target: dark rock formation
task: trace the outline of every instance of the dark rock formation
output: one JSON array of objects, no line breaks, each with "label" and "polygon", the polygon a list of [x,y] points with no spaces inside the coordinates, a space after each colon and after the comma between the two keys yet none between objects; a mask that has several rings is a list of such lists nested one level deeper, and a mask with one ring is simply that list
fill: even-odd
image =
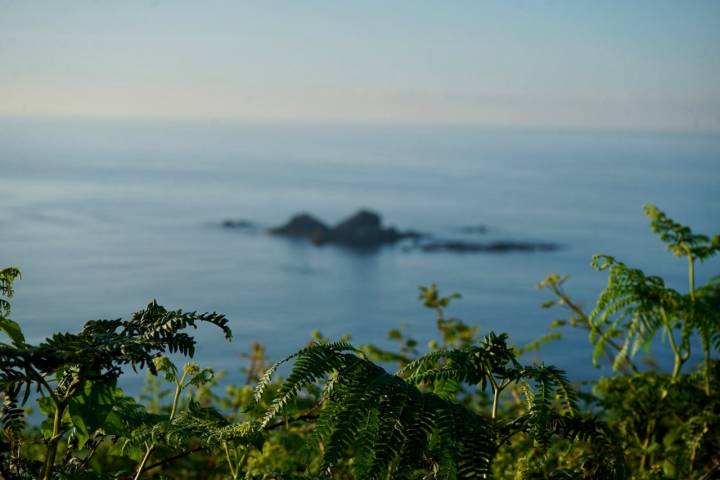
[{"label": "dark rock formation", "polygon": [[422,251],[429,252],[443,251],[463,253],[485,252],[492,253],[525,252],[550,251],[556,250],[561,247],[557,244],[538,242],[498,241],[486,243],[481,243],[457,241],[452,240],[450,241],[436,241],[418,246]]},{"label": "dark rock formation", "polygon": [[222,222],[222,226],[225,228],[250,229],[255,228],[255,224],[250,221],[242,219],[228,219]]},{"label": "dark rock formation", "polygon": [[294,216],[285,224],[279,227],[273,228],[269,230],[270,234],[290,237],[307,239],[315,243],[323,243],[327,241],[329,229],[326,225],[311,215],[306,213],[302,213]]},{"label": "dark rock formation", "polygon": [[[434,239],[428,235],[412,231],[400,231],[391,227],[383,228],[381,216],[373,211],[360,210],[334,227],[330,227],[308,213],[296,214],[284,225],[267,230],[269,234],[308,240],[318,244],[334,244],[352,248],[358,251],[373,251],[383,245],[396,243],[404,239],[414,239],[414,243],[406,247],[407,250],[420,250],[426,252],[436,252],[440,251],[462,253],[496,253],[553,251],[561,247],[551,243],[524,241],[503,240],[481,243],[450,239]],[[476,226],[467,232],[478,233],[484,232],[484,227]]]},{"label": "dark rock formation", "polygon": [[270,234],[307,239],[318,244],[330,243],[359,248],[370,248],[399,241],[406,238],[416,238],[420,235],[415,232],[401,232],[393,228],[383,228],[380,215],[371,211],[361,210],[332,228],[308,214],[300,214],[292,217],[285,225],[268,230]]},{"label": "dark rock formation", "polygon": [[353,246],[372,246],[390,243],[394,243],[402,239],[417,236],[415,232],[400,232],[393,228],[383,228],[380,215],[370,211],[362,210],[356,213],[333,228],[329,232],[327,242]]}]

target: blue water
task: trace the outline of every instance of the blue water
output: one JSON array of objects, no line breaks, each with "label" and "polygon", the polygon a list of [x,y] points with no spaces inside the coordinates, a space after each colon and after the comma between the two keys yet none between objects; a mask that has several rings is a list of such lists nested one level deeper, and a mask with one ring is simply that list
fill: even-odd
[{"label": "blue water", "polygon": [[[224,312],[230,318],[236,339],[225,344],[219,331],[200,328],[197,360],[204,366],[228,370],[230,380],[239,378],[240,354],[253,339],[264,343],[274,359],[303,346],[314,328],[333,338],[351,332],[356,343],[386,343],[386,330],[404,324],[422,344],[435,336],[433,315],[416,301],[418,285],[438,284],[442,291],[463,293],[450,312],[487,330],[507,331],[515,343],[527,342],[547,332],[550,321],[563,315],[539,308],[548,295],[534,286],[549,272],[570,274],[567,290],[589,309],[606,278],[589,267],[592,254],[605,252],[665,277],[678,289],[686,288],[686,263],[669,255],[650,232],[640,206],[651,201],[700,232],[720,233],[720,136],[672,133],[571,132],[442,127],[314,126],[67,120],[22,120],[0,119],[0,265],[15,264],[23,270],[12,311],[33,343],[58,330],[77,330],[88,319],[125,317],[154,298],[169,308]],[[397,246],[362,254],[330,246],[318,247],[261,234],[220,228],[225,218],[245,218],[265,227],[281,223],[297,211],[309,211],[330,222],[338,221],[361,207],[378,210],[388,224],[466,240],[518,239],[561,243],[565,248],[551,253],[468,254],[411,252]],[[546,346],[541,358],[567,370],[574,379],[595,377],[585,333],[567,332],[565,341]],[[481,224],[489,228],[484,236],[463,235],[458,227]],[[717,258],[700,267],[699,281],[719,272]]]}]

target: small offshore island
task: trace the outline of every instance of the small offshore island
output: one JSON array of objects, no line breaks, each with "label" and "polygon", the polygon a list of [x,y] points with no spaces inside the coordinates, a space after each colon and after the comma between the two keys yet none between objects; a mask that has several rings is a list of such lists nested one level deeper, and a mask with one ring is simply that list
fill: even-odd
[{"label": "small offshore island", "polygon": [[401,240],[410,238],[414,239],[421,238],[422,234],[412,231],[399,231],[393,227],[386,228],[382,226],[381,215],[368,210],[360,210],[334,227],[330,227],[310,214],[303,213],[293,216],[288,222],[281,226],[269,229],[268,233],[274,235],[306,239],[316,244],[336,244],[355,247],[374,247],[386,244],[394,244]]},{"label": "small offshore island", "polygon": [[[394,227],[383,227],[381,214],[368,210],[362,209],[334,226],[330,226],[309,213],[299,213],[291,217],[285,224],[264,230],[270,235],[305,240],[317,245],[336,245],[357,249],[372,249],[409,240],[413,242],[403,247],[407,250],[419,250],[424,252],[489,253],[530,252],[547,252],[559,249],[560,245],[547,242],[542,242],[507,240],[499,240],[488,242],[481,242],[452,239],[438,239],[431,235],[413,230],[399,230]],[[221,224],[226,228],[247,230],[256,226],[248,220],[226,220]],[[485,233],[485,227],[474,226],[471,233]]]}]

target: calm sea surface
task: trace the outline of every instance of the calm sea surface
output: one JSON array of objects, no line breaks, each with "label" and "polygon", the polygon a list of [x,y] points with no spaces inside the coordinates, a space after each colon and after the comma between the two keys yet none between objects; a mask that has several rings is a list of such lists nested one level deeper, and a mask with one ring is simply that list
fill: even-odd
[{"label": "calm sea surface", "polygon": [[[271,357],[278,358],[304,345],[314,328],[333,338],[351,332],[354,342],[387,344],[386,330],[403,325],[423,344],[434,336],[434,317],[416,301],[418,286],[437,283],[442,291],[463,293],[449,312],[486,330],[506,331],[517,344],[542,336],[560,312],[540,309],[548,295],[534,286],[549,272],[572,275],[566,289],[589,309],[607,278],[589,267],[592,254],[604,252],[666,277],[675,288],[685,289],[685,263],[669,255],[650,232],[640,207],[650,201],[699,232],[720,233],[720,136],[678,134],[538,131],[465,128],[339,126],[256,126],[227,123],[186,123],[0,119],[0,265],[16,264],[22,271],[12,311],[33,343],[58,330],[76,331],[88,319],[125,317],[154,298],[167,307],[226,313],[236,336],[230,344],[214,329],[200,328],[197,360],[204,366],[227,370],[231,380],[239,378],[240,355],[254,339],[265,344]],[[396,245],[363,255],[331,246],[321,247],[220,227],[225,218],[246,219],[264,227],[280,224],[297,211],[308,211],[332,223],[362,207],[378,210],[388,224],[470,241],[505,239],[557,242],[565,247],[552,253],[468,254],[408,251]],[[585,333],[568,333],[564,342],[547,345],[541,359],[566,369],[574,379],[595,377]],[[701,281],[720,271],[715,258],[699,268]],[[461,226],[487,225],[485,235],[462,233]]]}]

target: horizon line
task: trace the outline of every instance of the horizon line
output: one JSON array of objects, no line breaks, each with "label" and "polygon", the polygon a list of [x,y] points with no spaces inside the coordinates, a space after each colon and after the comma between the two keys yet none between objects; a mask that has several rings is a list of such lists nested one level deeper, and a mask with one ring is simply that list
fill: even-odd
[{"label": "horizon line", "polygon": [[503,123],[462,121],[393,120],[357,119],[340,119],[334,118],[320,119],[286,118],[282,117],[272,118],[263,117],[253,118],[237,116],[199,116],[148,115],[44,114],[0,113],[0,120],[21,121],[43,120],[52,121],[68,120],[74,121],[125,122],[138,122],[162,124],[205,124],[220,123],[255,126],[361,127],[414,128],[470,128],[481,129],[547,131],[573,133],[593,133],[662,134],[693,134],[703,136],[720,136],[720,127],[663,127],[641,126],[579,125],[560,124],[509,122]]}]

